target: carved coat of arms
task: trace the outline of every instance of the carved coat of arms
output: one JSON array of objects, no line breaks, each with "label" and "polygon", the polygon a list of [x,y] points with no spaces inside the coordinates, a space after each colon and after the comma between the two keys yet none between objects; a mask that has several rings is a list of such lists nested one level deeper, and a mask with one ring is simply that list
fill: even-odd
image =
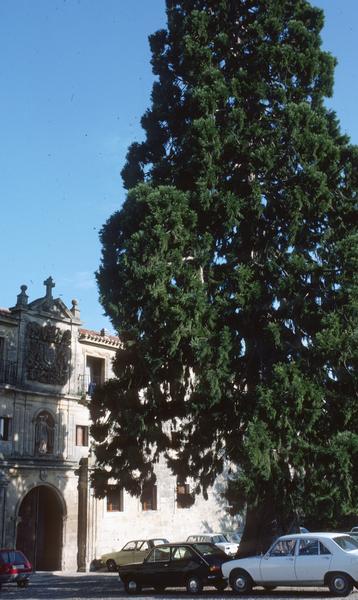
[{"label": "carved coat of arms", "polygon": [[28,379],[44,383],[61,385],[65,384],[69,377],[70,371],[70,354],[71,334],[70,330],[62,330],[56,326],[48,325],[43,327],[35,322],[28,322],[26,332],[26,373]]}]

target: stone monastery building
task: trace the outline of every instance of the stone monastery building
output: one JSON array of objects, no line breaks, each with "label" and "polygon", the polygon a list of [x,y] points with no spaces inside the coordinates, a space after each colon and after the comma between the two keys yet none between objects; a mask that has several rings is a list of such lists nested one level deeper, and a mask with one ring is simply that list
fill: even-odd
[{"label": "stone monastery building", "polygon": [[22,285],[14,307],[0,310],[0,543],[2,547],[16,547],[23,550],[37,570],[88,570],[92,560],[114,549],[120,549],[128,540],[163,536],[171,541],[184,540],[190,534],[228,529],[227,515],[220,496],[221,487],[219,481],[206,500],[198,496],[190,509],[185,501],[190,493],[190,483],[180,487],[163,463],[156,466],[157,484],[143,494],[141,498],[132,497],[124,491],[116,492],[101,500],[95,498],[89,483],[89,473],[94,460],[89,433],[90,426],[88,406],[94,386],[112,377],[112,360],[121,341],[116,337],[82,328],[79,307],[74,299],[69,310],[60,298],[53,298],[54,282],[50,276],[44,283],[47,292],[43,297],[29,302],[26,285]]}]

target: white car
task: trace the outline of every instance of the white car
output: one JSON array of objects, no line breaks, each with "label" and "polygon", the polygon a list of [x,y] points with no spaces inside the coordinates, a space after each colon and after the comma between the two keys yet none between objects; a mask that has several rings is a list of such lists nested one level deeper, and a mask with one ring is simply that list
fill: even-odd
[{"label": "white car", "polygon": [[189,543],[208,542],[214,544],[230,556],[235,556],[239,545],[240,544],[236,543],[228,542],[224,534],[220,533],[203,533],[189,536],[186,541]]},{"label": "white car", "polygon": [[331,592],[337,596],[346,596],[351,592],[354,586],[358,587],[358,542],[349,535],[337,533],[315,533],[311,533],[286,535],[279,537],[264,555],[233,560],[223,563],[221,567],[224,578],[228,580],[233,591],[237,593],[247,593],[255,586],[262,586],[269,590],[279,586],[328,586]]}]

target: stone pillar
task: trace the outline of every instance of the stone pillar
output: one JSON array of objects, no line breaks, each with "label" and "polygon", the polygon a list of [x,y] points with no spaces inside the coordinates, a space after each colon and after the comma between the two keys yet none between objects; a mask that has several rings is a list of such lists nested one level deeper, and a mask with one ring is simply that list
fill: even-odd
[{"label": "stone pillar", "polygon": [[88,506],[87,508],[88,500],[88,458],[81,458],[78,471],[78,544],[77,563],[78,571],[82,572],[86,571],[87,537],[87,514]]},{"label": "stone pillar", "polygon": [[9,483],[9,479],[4,472],[0,472],[0,543],[1,547],[5,547],[7,545],[6,542],[6,497],[7,487]]}]

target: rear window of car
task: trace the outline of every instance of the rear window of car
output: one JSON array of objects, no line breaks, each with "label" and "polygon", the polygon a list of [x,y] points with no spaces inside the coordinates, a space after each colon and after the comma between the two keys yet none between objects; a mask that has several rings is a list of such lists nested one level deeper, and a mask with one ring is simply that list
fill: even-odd
[{"label": "rear window of car", "polygon": [[354,550],[358,549],[358,541],[356,540],[352,537],[348,535],[346,536],[338,536],[333,538],[334,542],[336,542],[343,550],[348,551]]},{"label": "rear window of car", "polygon": [[1,551],[0,554],[0,559],[2,563],[8,563],[16,565],[17,564],[23,564],[27,561],[24,555],[19,551],[14,551],[10,550],[8,551]]},{"label": "rear window of car", "polygon": [[153,546],[157,546],[163,544],[168,543],[168,540],[166,539],[153,539],[152,542]]}]

